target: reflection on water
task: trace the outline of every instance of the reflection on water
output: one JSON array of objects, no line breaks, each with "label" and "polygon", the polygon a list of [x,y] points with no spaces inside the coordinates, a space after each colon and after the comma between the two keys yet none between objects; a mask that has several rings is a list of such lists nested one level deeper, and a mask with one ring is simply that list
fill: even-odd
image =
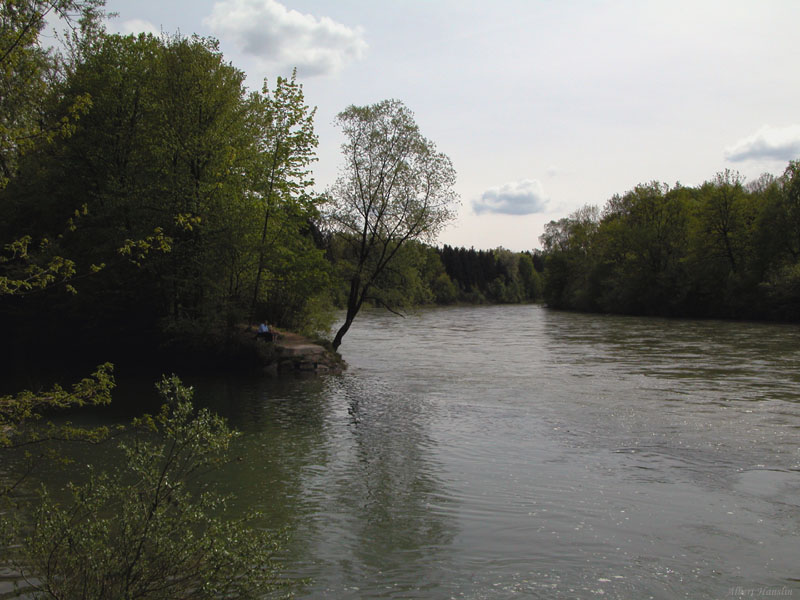
[{"label": "reflection on water", "polygon": [[414,399],[374,383],[365,388],[363,379],[348,376],[320,379],[238,382],[232,395],[228,393],[230,382],[207,382],[200,400],[227,414],[232,424],[246,434],[235,450],[242,460],[236,460],[224,473],[225,484],[233,488],[242,507],[255,507],[267,515],[267,525],[290,528],[292,544],[287,560],[294,576],[313,578],[315,591],[305,589],[304,594],[329,594],[333,597],[361,593],[363,582],[379,580],[386,583],[368,595],[400,594],[403,598],[437,586],[440,549],[450,546],[455,531],[450,502],[437,475],[443,468],[434,461],[433,441],[426,432],[426,408]]},{"label": "reflection on water", "polygon": [[222,483],[236,493],[240,507],[254,507],[265,513],[265,526],[288,528],[292,540],[284,558],[289,574],[313,580],[298,595],[307,598],[726,598],[735,590],[760,590],[775,595],[799,594],[800,472],[800,333],[796,326],[608,317],[552,312],[533,306],[438,308],[404,319],[379,311],[360,315],[340,349],[352,367],[341,377],[279,380],[194,380],[198,399],[226,415],[244,434],[235,445],[236,460],[220,475]]}]

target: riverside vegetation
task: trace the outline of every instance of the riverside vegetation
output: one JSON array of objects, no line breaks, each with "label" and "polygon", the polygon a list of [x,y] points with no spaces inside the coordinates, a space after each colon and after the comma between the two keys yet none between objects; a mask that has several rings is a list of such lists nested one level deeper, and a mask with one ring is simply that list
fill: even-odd
[{"label": "riverside vegetation", "polygon": [[800,161],[791,161],[780,178],[766,174],[748,184],[736,172],[724,171],[696,188],[654,182],[640,185],[622,195],[611,198],[602,209],[588,205],[565,218],[549,223],[540,239],[543,248],[545,301],[552,307],[625,314],[797,321],[800,317]]},{"label": "riverside vegetation", "polygon": [[[109,444],[116,431],[36,425],[51,411],[109,403],[114,382],[111,360],[119,367],[148,360],[163,366],[224,367],[258,365],[260,346],[240,330],[259,319],[312,336],[328,336],[337,307],[347,313],[331,344],[336,350],[361,307],[370,304],[397,311],[421,304],[545,301],[554,307],[653,314],[798,319],[800,308],[800,165],[791,162],[784,175],[747,184],[727,172],[697,189],[648,183],[610,201],[602,213],[591,206],[546,227],[541,252],[481,251],[430,245],[457,208],[453,164],[419,130],[410,111],[396,99],[344,110],[337,120],[345,135],[341,176],[326,193],[314,193],[311,169],[317,144],[311,108],[294,73],[256,91],[246,89],[244,72],[225,61],[215,40],[193,36],[111,35],[104,30],[105,0],[11,0],[0,5],[0,325],[4,333],[2,364],[10,371],[78,357],[81,364],[103,365],[69,390],[56,385],[46,392],[15,392],[0,398],[0,441],[5,448],[30,449],[21,482],[2,485],[11,509],[20,485],[32,486],[50,442]],[[185,480],[218,459],[233,434],[207,413],[190,409],[190,393],[172,378],[160,387],[168,406],[158,417],[137,422],[150,428],[150,445],[123,445],[128,474],[98,474],[74,484],[72,497],[56,507],[46,491],[37,510],[6,510],[6,515],[28,515],[21,529],[8,525],[3,545],[41,596],[116,597],[246,596],[277,581],[275,562],[242,539],[264,539],[245,522],[204,521],[222,500],[191,492]],[[176,474],[168,493],[156,471],[168,472],[178,451],[189,448],[198,467]],[[175,531],[196,534],[158,571],[159,550],[176,543]],[[47,48],[41,39],[49,18],[66,25],[57,47]],[[258,581],[241,579],[235,571],[244,564],[264,564]],[[101,518],[110,510],[129,516],[114,524]],[[136,500],[148,515],[144,524],[134,519]],[[76,569],[75,557],[84,558],[96,572]],[[181,582],[182,587],[153,587],[155,580]],[[42,559],[57,555],[59,571]],[[270,537],[262,548],[276,549],[277,537]],[[232,562],[217,561],[221,548]]]}]

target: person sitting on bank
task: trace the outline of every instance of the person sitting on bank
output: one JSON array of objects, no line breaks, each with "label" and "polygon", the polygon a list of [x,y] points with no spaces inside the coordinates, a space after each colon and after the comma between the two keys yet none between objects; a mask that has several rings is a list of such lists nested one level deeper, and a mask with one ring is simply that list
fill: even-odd
[{"label": "person sitting on bank", "polygon": [[267,323],[264,320],[259,326],[256,338],[263,338],[267,341],[273,341],[275,336],[273,332]]}]

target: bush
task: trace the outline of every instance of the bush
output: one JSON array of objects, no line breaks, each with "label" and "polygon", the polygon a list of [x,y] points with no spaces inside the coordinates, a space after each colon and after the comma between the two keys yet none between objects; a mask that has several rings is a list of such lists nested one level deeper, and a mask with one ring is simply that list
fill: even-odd
[{"label": "bush", "polygon": [[110,599],[251,598],[286,590],[286,583],[280,580],[275,556],[281,544],[277,535],[249,526],[256,514],[242,519],[224,519],[227,497],[200,488],[198,477],[223,461],[235,433],[229,429],[223,419],[204,409],[195,412],[191,402],[192,391],[174,377],[164,378],[158,388],[166,402],[159,415],[135,420],[135,434],[119,445],[124,465],[113,473],[92,473],[86,483],[69,485],[69,500],[59,504],[44,487],[28,533],[23,535],[14,527],[10,548],[15,548],[12,564],[27,585],[23,592],[38,598]]}]

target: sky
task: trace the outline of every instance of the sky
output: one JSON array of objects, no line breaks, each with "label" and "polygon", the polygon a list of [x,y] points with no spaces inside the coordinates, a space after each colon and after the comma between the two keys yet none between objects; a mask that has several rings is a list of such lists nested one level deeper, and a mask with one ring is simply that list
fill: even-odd
[{"label": "sky", "polygon": [[517,251],[535,249],[546,222],[562,218],[588,203],[602,207],[608,199],[649,181],[695,186],[712,179],[717,172],[732,168],[750,181],[765,172],[780,175],[789,161],[800,157],[800,39],[797,35],[800,7],[798,0],[492,0],[107,0],[107,9],[118,14],[108,24],[109,31],[196,34],[217,38],[226,60],[247,73],[247,86],[256,90],[297,69],[307,104],[317,107],[315,126],[320,141],[314,171],[318,192],[332,184],[341,168],[342,134],[333,124],[336,115],[350,105],[367,105],[394,97],[413,111],[422,134],[452,159],[458,175],[456,189],[462,202],[456,220],[439,236],[439,243],[482,249],[502,247]]}]

